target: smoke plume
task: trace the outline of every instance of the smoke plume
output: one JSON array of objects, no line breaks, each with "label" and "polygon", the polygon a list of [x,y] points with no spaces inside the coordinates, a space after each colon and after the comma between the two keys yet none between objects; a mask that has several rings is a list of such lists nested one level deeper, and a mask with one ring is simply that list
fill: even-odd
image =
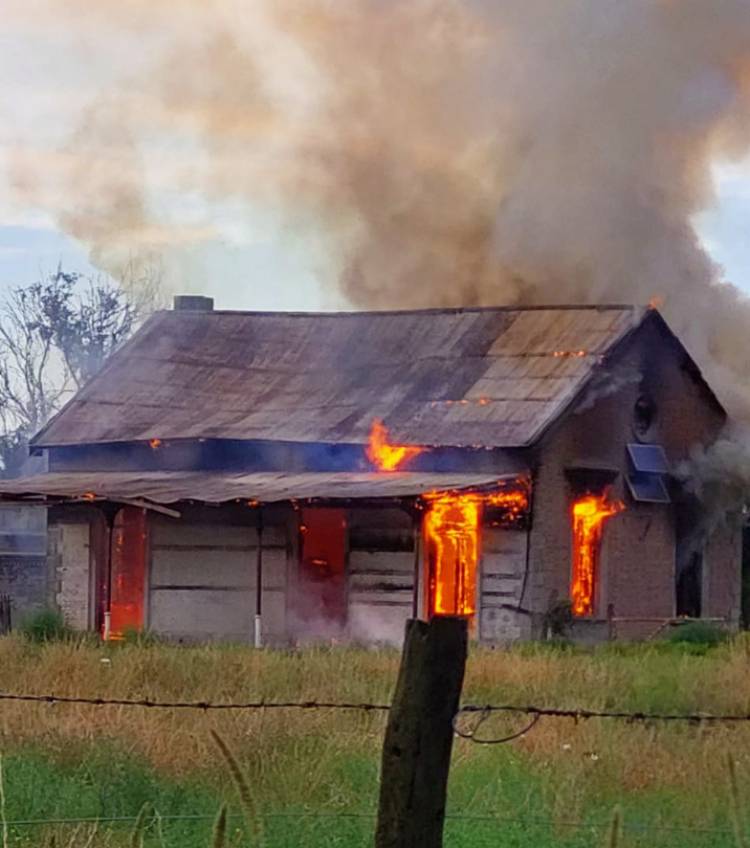
[{"label": "smoke plume", "polygon": [[692,218],[712,202],[711,162],[744,154],[750,144],[750,4],[745,0],[462,0],[272,0],[250,4],[234,0],[181,0],[163,5],[136,0],[10,2],[18,19],[28,12],[39,26],[79,27],[81,39],[96,37],[138,46],[138,62],[123,60],[123,74],[89,107],[64,149],[45,159],[19,151],[12,166],[16,189],[26,200],[54,211],[62,227],[90,245],[93,259],[108,271],[136,252],[157,256],[166,244],[213,238],[211,221],[180,222],[153,197],[194,197],[241,204],[283,218],[291,233],[312,233],[325,241],[333,280],[354,306],[368,308],[559,302],[647,302],[654,294],[664,298],[664,313],[733,410],[750,413],[750,395],[743,381],[750,365],[749,304],[723,277],[698,240]]},{"label": "smoke plume", "polygon": [[713,444],[707,447],[695,446],[689,458],[677,470],[677,476],[681,478],[687,490],[696,496],[703,506],[703,517],[706,527],[697,527],[696,530],[710,532],[729,517],[743,521],[747,520],[746,508],[750,501],[750,432],[745,425],[731,425],[724,434]]}]

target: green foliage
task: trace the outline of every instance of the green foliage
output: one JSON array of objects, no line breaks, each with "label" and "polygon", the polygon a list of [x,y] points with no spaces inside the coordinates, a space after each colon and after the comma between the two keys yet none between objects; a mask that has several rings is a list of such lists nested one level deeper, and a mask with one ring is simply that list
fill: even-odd
[{"label": "green foliage", "polygon": [[568,636],[573,623],[572,605],[568,599],[551,603],[544,616],[543,623],[543,632],[553,639],[559,640],[564,639]]},{"label": "green foliage", "polygon": [[[188,779],[173,779],[157,774],[135,758],[121,751],[100,746],[83,756],[80,748],[59,752],[53,758],[35,749],[28,749],[6,758],[7,818],[9,822],[30,819],[102,819],[96,827],[100,835],[97,841],[87,843],[84,829],[78,825],[59,826],[45,838],[41,837],[40,828],[10,826],[11,845],[37,848],[54,838],[59,846],[103,846],[120,848],[159,845],[169,848],[207,848],[211,845],[212,821],[221,802],[221,791],[209,786],[200,786]],[[246,846],[253,843],[227,839],[227,846]],[[165,832],[163,841],[154,838],[161,829]],[[77,827],[79,835],[75,841],[70,840]],[[132,817],[139,812],[138,819],[134,824]]]},{"label": "green foliage", "polygon": [[134,628],[128,628],[123,631],[122,639],[112,645],[135,646],[143,648],[158,646],[163,641],[155,634],[147,630],[141,630]]},{"label": "green foliage", "polygon": [[693,621],[677,627],[669,635],[666,640],[673,645],[687,645],[705,649],[711,648],[726,643],[729,639],[729,633],[723,628],[710,622]]},{"label": "green foliage", "polygon": [[60,407],[70,393],[91,378],[101,367],[106,358],[131,334],[139,317],[139,311],[122,290],[106,278],[99,279],[87,278],[58,268],[55,273],[29,286],[14,288],[7,293],[0,308],[0,471],[7,476],[18,472],[27,455],[26,448],[28,441]]},{"label": "green foliage", "polygon": [[57,272],[49,277],[47,281],[34,284],[24,291],[23,296],[34,304],[31,327],[61,351],[72,376],[79,386],[92,377],[101,367],[104,361],[132,332],[136,319],[135,309],[125,298],[124,293],[106,280],[87,279],[77,273],[66,273],[59,267]]},{"label": "green foliage", "polygon": [[[109,848],[133,848],[135,831],[131,816],[153,803],[154,827],[138,830],[144,846],[170,848],[258,848],[253,831],[235,814],[231,818],[221,799],[225,788],[160,774],[121,750],[101,748],[81,758],[79,750],[53,759],[28,749],[11,756],[8,761],[8,820],[99,818],[97,841],[86,842],[95,826],[60,825],[45,839],[39,827],[11,827],[11,845],[24,848],[55,844],[62,846],[99,846]],[[605,790],[601,800],[574,814],[558,804],[557,793],[569,791],[552,772],[540,778],[512,747],[483,750],[478,761],[470,765],[461,758],[453,767],[445,844],[454,848],[480,848],[500,846],[511,848],[593,848],[603,845],[667,848],[738,848],[729,820],[725,793],[718,807],[707,811],[717,832],[691,831],[686,809],[657,794],[640,792],[625,798],[614,816],[611,812],[614,802]],[[351,755],[342,762],[342,772],[331,776],[336,790],[326,805],[317,799],[280,809],[270,798],[264,806],[269,826],[263,837],[268,848],[303,845],[307,848],[371,848],[377,800],[377,764]],[[582,828],[554,825],[555,816],[562,823],[580,819]],[[308,761],[299,761],[299,771],[315,774]],[[682,821],[687,830],[667,824]],[[338,781],[345,774],[349,779],[345,784]],[[106,821],[121,816],[128,821]]]},{"label": "green foliage", "polygon": [[74,637],[74,632],[67,624],[62,614],[58,610],[46,609],[31,614],[24,619],[20,628],[22,634],[25,638],[34,643],[40,643],[69,640]]}]

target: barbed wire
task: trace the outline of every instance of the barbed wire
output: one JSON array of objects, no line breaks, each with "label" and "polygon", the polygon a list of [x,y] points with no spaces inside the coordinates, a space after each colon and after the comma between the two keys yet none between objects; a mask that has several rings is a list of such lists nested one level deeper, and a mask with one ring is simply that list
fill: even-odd
[{"label": "barbed wire", "polygon": [[520,713],[542,717],[567,718],[577,721],[595,719],[614,719],[632,722],[680,722],[699,723],[703,722],[734,723],[750,722],[750,714],[716,714],[699,712],[691,713],[665,713],[641,711],[609,710],[597,710],[582,708],[570,708],[512,705],[478,705],[468,704],[460,707],[459,713],[488,713],[497,712]]},{"label": "barbed wire", "polygon": [[525,735],[532,730],[541,719],[540,714],[533,714],[531,721],[521,729],[508,735],[498,738],[485,738],[477,737],[477,733],[481,727],[492,714],[491,710],[485,709],[478,713],[478,718],[470,728],[462,728],[459,721],[464,714],[470,715],[475,711],[461,710],[454,716],[452,724],[454,732],[460,737],[475,744],[496,745],[508,743]]},{"label": "barbed wire", "polygon": [[385,704],[358,702],[333,702],[306,700],[302,701],[272,701],[260,700],[241,702],[177,701],[159,701],[147,698],[136,699],[77,696],[67,696],[52,694],[24,694],[0,692],[0,701],[33,702],[52,705],[61,704],[72,704],[92,706],[120,706],[158,709],[212,711],[219,710],[242,710],[246,711],[272,709],[289,709],[312,710],[317,709],[375,711],[389,711],[390,705]]},{"label": "barbed wire", "polygon": [[[39,694],[0,692],[0,702],[27,702],[47,704],[51,706],[59,704],[83,705],[99,707],[104,706],[136,707],[152,709],[211,711],[233,710],[244,711],[282,709],[307,710],[334,710],[376,712],[386,712],[390,710],[390,704],[371,702],[324,701],[310,700],[286,701],[260,700],[231,702],[191,701],[164,701],[148,698],[131,698],[70,696],[51,693]],[[750,721],[750,714],[718,714],[701,712],[685,713],[666,713],[612,709],[600,710],[577,707],[571,708],[508,704],[464,704],[459,709],[457,715],[477,713],[481,715],[502,712],[528,715],[534,717],[568,718],[576,721],[596,719],[613,719],[634,722],[742,723]]]}]

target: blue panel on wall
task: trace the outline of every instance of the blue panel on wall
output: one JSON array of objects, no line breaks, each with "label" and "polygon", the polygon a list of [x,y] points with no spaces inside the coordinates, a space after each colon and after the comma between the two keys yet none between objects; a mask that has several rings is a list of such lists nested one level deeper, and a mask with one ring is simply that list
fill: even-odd
[{"label": "blue panel on wall", "polygon": [[650,474],[666,474],[669,470],[667,458],[663,448],[659,445],[633,444],[628,444],[627,449],[634,468],[638,472]]}]

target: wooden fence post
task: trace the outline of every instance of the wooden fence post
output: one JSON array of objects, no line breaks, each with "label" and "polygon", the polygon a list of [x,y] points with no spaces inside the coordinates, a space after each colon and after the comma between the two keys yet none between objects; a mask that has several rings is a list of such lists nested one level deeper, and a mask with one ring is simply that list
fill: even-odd
[{"label": "wooden fence post", "polygon": [[0,635],[6,635],[11,632],[12,627],[11,614],[11,599],[9,595],[4,594],[0,594]]},{"label": "wooden fence post", "polygon": [[386,729],[382,758],[379,809],[375,843],[376,848],[442,848],[447,786],[454,733],[453,721],[459,706],[467,654],[468,628],[466,619],[436,616],[429,622],[408,620],[399,675]]}]

